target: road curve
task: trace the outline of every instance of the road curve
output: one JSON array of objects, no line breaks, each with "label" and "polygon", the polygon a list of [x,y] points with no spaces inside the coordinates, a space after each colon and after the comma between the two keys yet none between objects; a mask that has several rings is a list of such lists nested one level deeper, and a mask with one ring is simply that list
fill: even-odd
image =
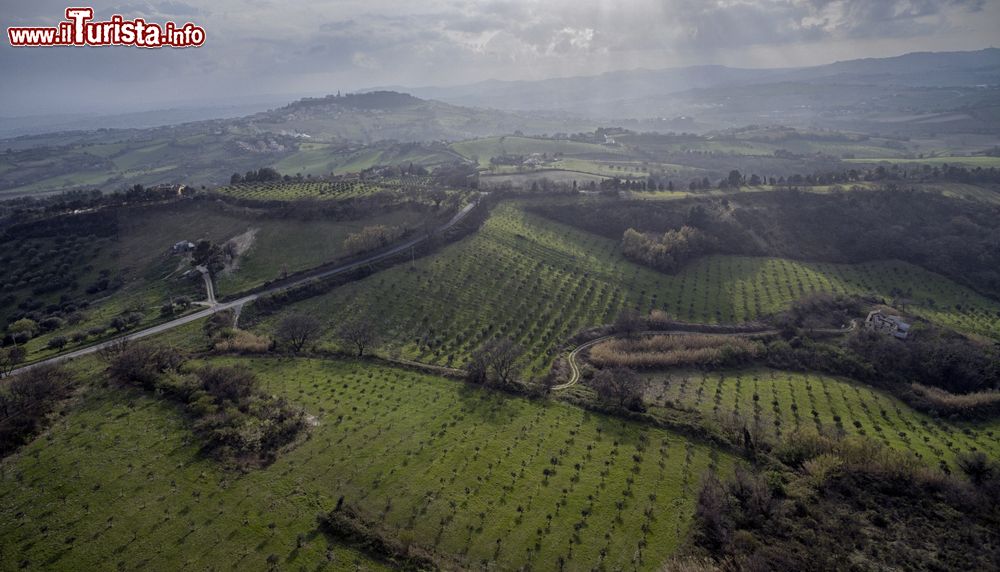
[{"label": "road curve", "polygon": [[[137,340],[164,332],[209,316],[215,313],[233,308],[238,308],[259,298],[309,282],[329,278],[390,257],[403,252],[427,240],[433,233],[409,240],[388,250],[357,261],[330,269],[320,273],[311,275],[290,283],[274,287],[227,302],[222,302],[208,308],[135,332],[113,338],[90,346],[55,356],[16,369],[10,374],[13,374],[43,365],[56,363],[92,354],[121,340]],[[478,202],[472,202],[459,211],[447,222],[436,230],[435,233],[444,232],[460,222],[477,206]]]},{"label": "road curve", "polygon": [[[671,330],[651,330],[638,332],[634,335],[641,336],[668,335],[701,335],[725,337],[764,337],[779,334],[778,330],[764,330],[752,332],[707,332],[695,330],[673,329]],[[619,334],[611,334],[588,341],[573,349],[568,356],[568,361],[571,371],[570,379],[566,383],[554,386],[552,390],[559,390],[566,389],[576,384],[581,376],[580,366],[577,362],[577,357],[579,353],[599,343],[619,337]]]},{"label": "road curve", "polygon": [[[673,329],[671,330],[650,330],[639,332],[635,335],[642,336],[667,335],[701,335],[727,337],[766,337],[779,334],[779,330],[773,329],[750,332],[707,332],[695,330]],[[568,361],[571,372],[570,378],[566,383],[554,386],[552,390],[563,390],[577,384],[582,374],[577,359],[579,353],[599,343],[618,337],[618,334],[609,334],[584,343],[573,349],[568,355]],[[839,329],[816,329],[811,331],[816,333],[833,334],[848,333],[856,328],[857,322],[853,320],[847,328]]]}]

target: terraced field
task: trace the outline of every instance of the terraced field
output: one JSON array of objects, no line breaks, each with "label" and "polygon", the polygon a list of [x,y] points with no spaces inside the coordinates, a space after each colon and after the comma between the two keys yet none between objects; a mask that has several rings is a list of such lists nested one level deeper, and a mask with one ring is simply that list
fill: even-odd
[{"label": "terraced field", "polygon": [[[798,262],[780,259],[716,256],[700,259],[676,275],[665,275],[629,262],[620,255],[618,243],[532,215],[512,203],[499,206],[477,234],[413,264],[397,267],[296,305],[295,309],[323,317],[331,328],[346,315],[360,310],[384,314],[385,353],[440,365],[460,366],[481,343],[495,336],[512,337],[527,350],[529,375],[545,373],[559,344],[580,329],[612,321],[623,307],[646,311],[659,308],[687,322],[734,323],[752,320],[787,307],[794,300],[810,292],[874,293],[885,297],[904,296],[911,301],[909,311],[959,329],[1000,339],[1000,305],[934,274],[901,262],[872,263],[855,266]],[[273,328],[274,319],[261,328]]]},{"label": "terraced field", "polygon": [[896,398],[865,385],[821,374],[808,374],[759,369],[733,372],[683,372],[646,374],[645,400],[655,407],[669,407],[697,411],[706,423],[719,426],[736,414],[756,425],[771,439],[778,440],[785,434],[802,429],[815,429],[823,433],[867,436],[898,450],[910,452],[920,459],[935,465],[947,465],[953,470],[955,457],[962,452],[982,451],[994,458],[1000,457],[1000,428],[995,426],[952,423],[917,412]]},{"label": "terraced field", "polygon": [[369,364],[308,360],[244,359],[271,391],[300,402],[317,423],[310,436],[269,467],[242,474],[223,472],[215,463],[199,458],[187,427],[173,407],[145,395],[96,388],[44,438],[0,464],[0,568],[41,567],[52,569],[267,569],[271,563],[283,569],[377,569],[361,555],[330,543],[317,529],[316,514],[333,508],[340,497],[405,541],[445,555],[461,568],[476,568],[491,561],[503,569],[607,568],[653,570],[677,547],[687,532],[699,479],[705,470],[730,471],[734,459],[670,433],[585,412],[580,409],[473,390],[453,381]]}]

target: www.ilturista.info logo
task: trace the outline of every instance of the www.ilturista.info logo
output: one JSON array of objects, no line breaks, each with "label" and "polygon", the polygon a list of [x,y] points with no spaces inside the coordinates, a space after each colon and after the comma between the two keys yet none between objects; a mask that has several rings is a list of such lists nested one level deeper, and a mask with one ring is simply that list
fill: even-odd
[{"label": "www.ilturista.info logo", "polygon": [[197,47],[203,45],[206,39],[205,29],[188,22],[181,26],[170,21],[163,24],[148,23],[141,18],[126,21],[121,15],[115,14],[107,21],[93,22],[94,10],[88,7],[72,7],[65,10],[66,20],[51,27],[11,27],[7,30],[11,47],[63,46],[130,46],[148,48],[173,47]]}]

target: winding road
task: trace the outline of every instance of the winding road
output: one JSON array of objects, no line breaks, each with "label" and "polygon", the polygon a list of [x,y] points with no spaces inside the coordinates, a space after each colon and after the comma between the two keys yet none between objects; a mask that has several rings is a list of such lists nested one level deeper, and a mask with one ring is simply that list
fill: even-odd
[{"label": "winding road", "polygon": [[455,214],[450,220],[430,234],[423,235],[371,256],[318,273],[305,276],[299,280],[264,290],[227,302],[219,302],[205,309],[138,331],[110,339],[100,343],[45,359],[13,370],[12,374],[46,364],[56,363],[92,354],[121,340],[136,340],[162,333],[229,309],[241,309],[245,304],[274,293],[301,285],[312,281],[321,280],[359,268],[404,252],[426,241],[434,234],[444,232],[460,222],[478,205],[478,201],[469,204]]},{"label": "winding road", "polygon": [[[766,337],[780,334],[779,330],[771,329],[748,332],[706,332],[693,329],[688,330],[682,329],[673,329],[669,330],[649,330],[638,332],[636,336],[673,335],[698,335],[728,337]],[[577,360],[578,355],[583,351],[602,342],[621,337],[617,334],[610,334],[586,342],[576,347],[569,353],[567,358],[571,372],[570,378],[566,383],[554,386],[552,390],[561,390],[569,388],[578,383],[581,377],[581,370]],[[815,333],[826,334],[840,334],[852,332],[858,324],[853,319],[848,327],[839,329],[815,329],[810,331]]]}]

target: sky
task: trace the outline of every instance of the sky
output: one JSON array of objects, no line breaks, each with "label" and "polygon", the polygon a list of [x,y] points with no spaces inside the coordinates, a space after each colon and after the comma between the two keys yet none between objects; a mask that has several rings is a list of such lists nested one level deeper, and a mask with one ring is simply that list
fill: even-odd
[{"label": "sky", "polygon": [[[813,65],[864,57],[887,57],[914,51],[976,50],[1000,44],[1000,0],[514,0],[508,1],[388,0],[165,0],[117,0],[71,3],[48,0],[2,0],[0,20],[6,36],[0,42],[0,68],[6,81],[0,92],[0,117],[83,112],[108,113],[235,102],[274,101],[381,86],[456,85],[490,79],[540,79],[636,68],[658,69],[701,64],[720,64],[741,67],[787,67]],[[128,19],[142,17],[151,22],[192,22],[205,28],[208,41],[200,48],[147,50],[127,47],[12,48],[7,41],[6,27],[51,25],[62,19],[67,5],[91,5],[99,21],[118,13]]]}]

